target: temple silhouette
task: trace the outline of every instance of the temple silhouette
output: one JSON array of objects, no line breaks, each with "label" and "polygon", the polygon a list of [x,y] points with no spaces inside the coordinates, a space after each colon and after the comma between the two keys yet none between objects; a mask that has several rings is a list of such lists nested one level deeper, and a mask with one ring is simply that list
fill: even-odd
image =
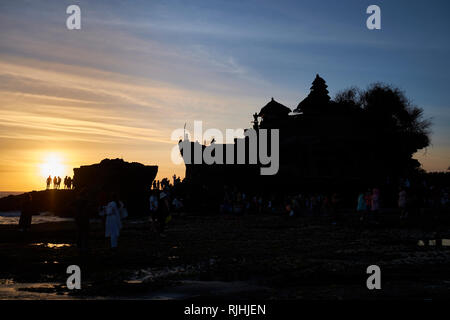
[{"label": "temple silhouette", "polygon": [[[378,107],[373,109],[370,104],[365,109],[357,105],[353,100],[340,97],[339,101],[334,101],[330,98],[325,80],[316,74],[308,95],[293,110],[272,98],[259,112],[254,114],[253,127],[260,140],[260,129],[279,129],[279,169],[277,174],[264,176],[260,174],[261,163],[251,163],[248,158],[249,138],[235,139],[234,144],[215,145],[223,148],[223,162],[210,165],[204,163],[194,164],[194,150],[205,150],[207,145],[185,139],[179,143],[181,153],[185,161],[186,169],[186,180],[194,185],[206,185],[209,189],[226,185],[276,191],[282,188],[286,190],[342,190],[347,189],[356,190],[370,186],[389,184],[419,168],[420,163],[412,158],[413,153],[427,145],[429,141],[420,137],[423,141],[417,142],[417,136],[405,137],[405,133],[398,133],[396,127],[387,125],[382,113],[384,106],[391,107],[389,91],[384,88],[379,89],[375,84],[371,98]],[[236,161],[236,154],[238,143],[244,143],[247,157],[244,164],[227,164],[225,159],[232,149]],[[190,148],[189,153],[191,159],[186,158],[186,148]],[[403,142],[407,139],[415,141],[409,145]]]}]

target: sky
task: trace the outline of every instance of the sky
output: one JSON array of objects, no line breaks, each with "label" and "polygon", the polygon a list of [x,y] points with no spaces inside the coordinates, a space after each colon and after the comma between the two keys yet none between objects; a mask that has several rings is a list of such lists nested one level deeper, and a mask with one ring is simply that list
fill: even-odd
[{"label": "sky", "polygon": [[[49,165],[62,176],[73,174],[72,168],[99,162],[105,158],[117,158],[159,166],[158,178],[184,175],[184,165],[174,165],[171,160],[171,151],[177,141],[171,140],[171,132],[185,125],[191,131],[195,120],[203,121],[203,128],[233,129],[250,127],[253,113],[259,111],[272,97],[292,109],[308,94],[311,83],[318,72],[327,82],[331,96],[353,85],[365,89],[373,82],[386,82],[402,89],[415,105],[422,107],[433,123],[431,146],[415,155],[427,171],[445,171],[450,165],[450,46],[448,34],[450,27],[450,3],[446,1],[265,1],[261,0],[219,1],[170,1],[41,1],[1,0],[0,5],[0,191],[25,191],[43,189]],[[74,3],[81,8],[81,30],[68,30],[66,26],[66,8]],[[381,8],[381,30],[369,30],[366,26],[366,8],[374,3]]]}]

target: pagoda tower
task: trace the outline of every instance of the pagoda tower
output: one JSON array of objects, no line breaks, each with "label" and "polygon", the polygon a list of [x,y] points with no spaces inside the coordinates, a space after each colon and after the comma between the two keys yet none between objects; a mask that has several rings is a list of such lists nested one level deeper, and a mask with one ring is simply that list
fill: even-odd
[{"label": "pagoda tower", "polygon": [[309,95],[305,99],[299,103],[297,107],[294,111],[296,113],[301,113],[306,114],[317,113],[326,109],[330,102],[329,92],[327,89],[327,85],[324,79],[317,74],[311,86]]}]

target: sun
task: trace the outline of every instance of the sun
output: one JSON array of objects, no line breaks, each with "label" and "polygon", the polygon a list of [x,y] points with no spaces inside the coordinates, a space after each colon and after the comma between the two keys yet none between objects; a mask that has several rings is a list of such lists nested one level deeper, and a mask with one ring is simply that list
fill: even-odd
[{"label": "sun", "polygon": [[45,156],[43,160],[43,163],[40,164],[40,168],[41,176],[47,178],[45,177],[52,176],[50,177],[58,176],[62,177],[64,175],[65,171],[65,167],[63,163],[63,159],[61,155],[57,153],[50,153]]}]

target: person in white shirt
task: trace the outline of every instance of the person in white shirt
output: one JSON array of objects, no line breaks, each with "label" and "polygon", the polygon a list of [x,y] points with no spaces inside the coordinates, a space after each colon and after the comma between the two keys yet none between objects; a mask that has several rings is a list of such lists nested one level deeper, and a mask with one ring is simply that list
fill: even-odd
[{"label": "person in white shirt", "polygon": [[110,238],[111,244],[111,248],[113,249],[117,248],[118,244],[118,240],[122,226],[121,219],[121,214],[120,210],[121,208],[121,204],[116,194],[113,194],[110,201],[108,203],[105,208],[106,221],[105,228],[105,237]]}]

